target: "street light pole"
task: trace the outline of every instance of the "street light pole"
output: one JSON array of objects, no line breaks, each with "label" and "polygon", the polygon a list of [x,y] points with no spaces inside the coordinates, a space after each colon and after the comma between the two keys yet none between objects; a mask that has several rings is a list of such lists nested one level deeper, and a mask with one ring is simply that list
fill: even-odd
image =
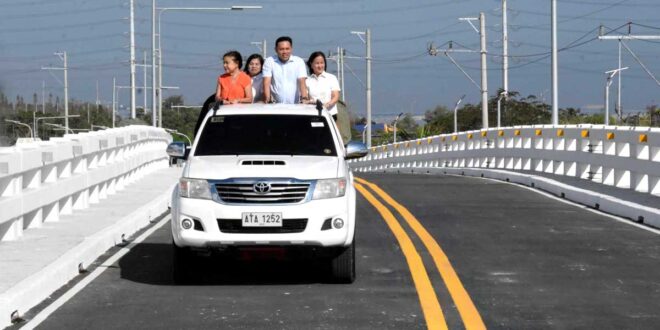
[{"label": "street light pole", "polygon": [[34,133],[30,125],[20,122],[15,120],[5,119],[5,122],[12,123],[18,125],[27,127],[29,131],[30,136],[34,141],[35,135],[34,137]]},{"label": "street light pole", "polygon": [[157,95],[158,91],[156,81],[156,17],[156,0],[152,0],[152,33],[151,48],[152,52],[151,57],[151,71],[152,75],[151,80],[152,94],[152,101],[151,105],[152,111],[152,126],[157,127]]},{"label": "street light pole", "polygon": [[393,132],[394,134],[393,143],[396,143],[397,125],[398,121],[400,117],[403,113],[399,113],[401,114],[398,114],[394,122],[393,128],[394,132]]},{"label": "street light pole", "polygon": [[135,47],[134,24],[134,0],[130,0],[130,81],[131,91],[130,98],[131,116],[132,120],[136,118],[136,82],[135,77],[136,73],[135,58]]},{"label": "street light pole", "polygon": [[504,97],[505,99],[507,95],[506,91],[502,91],[499,96],[498,98],[497,105],[497,128],[500,128],[501,126],[501,102]]},{"label": "street light pole", "polygon": [[460,104],[465,97],[467,95],[462,95],[458,100],[455,105],[454,110],[454,133],[457,133],[458,124],[457,121],[457,112]]},{"label": "street light pole", "polygon": [[557,35],[557,0],[551,0],[551,46],[552,50],[551,52],[552,56],[551,63],[551,72],[552,80],[551,78],[552,90],[552,125],[558,125],[558,58]]},{"label": "street light pole", "polygon": [[615,76],[622,71],[628,69],[628,67],[623,67],[625,68],[620,68],[613,70],[605,72],[607,75],[606,83],[605,88],[605,102],[604,106],[605,110],[605,116],[604,123],[605,125],[609,125],[609,89],[613,81],[612,81],[614,77]]}]

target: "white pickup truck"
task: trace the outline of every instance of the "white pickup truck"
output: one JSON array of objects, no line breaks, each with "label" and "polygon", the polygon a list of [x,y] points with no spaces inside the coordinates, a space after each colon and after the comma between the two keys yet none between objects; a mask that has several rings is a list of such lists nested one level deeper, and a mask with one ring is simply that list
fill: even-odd
[{"label": "white pickup truck", "polygon": [[334,282],[351,283],[355,280],[355,211],[356,195],[353,183],[353,176],[345,160],[365,156],[368,149],[360,142],[351,142],[344,146],[334,121],[326,110],[317,110],[313,105],[250,104],[222,106],[208,112],[188,152],[182,144],[171,144],[168,148],[168,155],[186,160],[181,179],[173,193],[171,205],[174,258],[173,274],[176,282],[187,282],[191,265],[190,260],[198,252],[230,251],[248,247],[279,247],[311,250],[314,256],[326,259]]}]

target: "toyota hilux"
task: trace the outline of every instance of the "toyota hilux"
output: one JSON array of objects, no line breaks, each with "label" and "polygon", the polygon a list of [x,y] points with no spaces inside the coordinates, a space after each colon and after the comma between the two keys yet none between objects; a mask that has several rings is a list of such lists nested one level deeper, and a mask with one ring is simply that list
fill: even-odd
[{"label": "toyota hilux", "polygon": [[293,104],[247,104],[219,106],[208,111],[190,148],[175,144],[168,146],[168,155],[186,159],[179,183],[173,191],[171,203],[171,226],[173,241],[173,274],[176,282],[187,281],[191,257],[202,253],[260,247],[274,247],[288,249],[302,248],[312,250],[323,260],[334,282],[351,283],[355,280],[355,210],[356,196],[353,179],[346,160],[366,155],[367,150],[363,143],[353,142],[344,145],[334,120],[327,111],[313,105]]}]

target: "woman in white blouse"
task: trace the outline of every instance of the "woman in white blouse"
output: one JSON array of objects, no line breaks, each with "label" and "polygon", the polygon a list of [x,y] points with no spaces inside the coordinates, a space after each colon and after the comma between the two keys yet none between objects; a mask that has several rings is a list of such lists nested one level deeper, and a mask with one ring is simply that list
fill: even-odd
[{"label": "woman in white blouse", "polygon": [[311,73],[306,80],[306,86],[308,90],[309,99],[308,103],[316,103],[316,100],[320,100],[324,106],[335,119],[337,118],[337,109],[336,105],[339,99],[340,87],[336,76],[325,71],[326,65],[326,58],[323,52],[318,51],[311,54],[308,59],[307,64]]},{"label": "woman in white blouse", "polygon": [[260,102],[264,102],[263,84],[263,80],[262,69],[264,62],[264,58],[259,54],[256,53],[249,56],[247,60],[243,71],[247,73],[250,77],[252,82],[252,87],[253,103]]}]

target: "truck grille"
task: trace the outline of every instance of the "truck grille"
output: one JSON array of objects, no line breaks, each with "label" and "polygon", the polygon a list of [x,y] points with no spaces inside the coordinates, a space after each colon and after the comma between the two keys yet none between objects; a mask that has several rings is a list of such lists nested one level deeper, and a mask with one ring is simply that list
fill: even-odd
[{"label": "truck grille", "polygon": [[282,227],[242,227],[242,219],[217,219],[218,225],[221,232],[226,233],[253,233],[257,234],[278,233],[299,233],[305,230],[308,219],[283,219]]},{"label": "truck grille", "polygon": [[280,204],[297,203],[304,200],[309,189],[310,183],[306,182],[282,182],[270,183],[270,191],[263,193],[256,193],[253,187],[255,183],[227,183],[223,182],[215,185],[219,197],[223,202],[245,204]]}]

